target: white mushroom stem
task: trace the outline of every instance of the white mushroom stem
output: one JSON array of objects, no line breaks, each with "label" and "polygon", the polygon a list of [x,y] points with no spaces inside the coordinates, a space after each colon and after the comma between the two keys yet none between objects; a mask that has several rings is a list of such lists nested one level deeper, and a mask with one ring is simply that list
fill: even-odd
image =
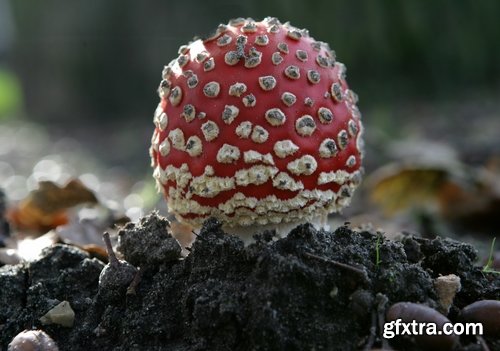
[{"label": "white mushroom stem", "polygon": [[232,234],[237,236],[242,239],[245,244],[245,246],[255,242],[254,235],[262,233],[265,231],[275,231],[277,238],[282,238],[287,236],[290,232],[299,225],[306,223],[309,223],[313,225],[316,230],[329,230],[330,228],[328,221],[327,214],[313,218],[312,220],[303,220],[292,222],[251,226],[234,226],[232,227],[223,225],[222,229],[228,234]]}]

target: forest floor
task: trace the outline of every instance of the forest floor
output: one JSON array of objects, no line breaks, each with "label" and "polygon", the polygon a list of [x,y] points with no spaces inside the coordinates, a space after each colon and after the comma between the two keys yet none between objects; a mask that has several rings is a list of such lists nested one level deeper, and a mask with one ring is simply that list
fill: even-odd
[{"label": "forest floor", "polygon": [[[169,233],[167,221],[154,213],[135,224],[128,224],[119,233],[119,249],[128,263],[108,264],[71,245],[56,245],[44,250],[41,258],[29,263],[0,267],[0,344],[5,345],[22,329],[40,328],[50,335],[61,350],[306,350],[370,350],[381,347],[405,350],[439,349],[444,350],[484,350],[473,336],[457,338],[438,336],[429,340],[384,339],[382,335],[386,309],[398,302],[417,302],[438,310],[444,308],[450,321],[459,322],[461,308],[484,299],[500,300],[500,275],[486,272],[476,265],[476,252],[470,245],[447,239],[425,239],[409,236],[400,242],[383,239],[379,234],[366,231],[355,231],[344,225],[331,232],[319,231],[307,224],[297,227],[285,238],[278,239],[270,232],[259,233],[254,244],[245,246],[239,238],[225,234],[216,220],[209,220],[204,226],[186,258],[180,257],[181,248]],[[57,324],[44,324],[39,318],[63,301],[67,301],[74,311],[74,323],[70,327]],[[443,297],[436,288],[436,278],[452,274],[459,278],[461,287],[450,306],[443,306]],[[492,350],[500,350],[500,339],[495,334],[482,340]]]}]

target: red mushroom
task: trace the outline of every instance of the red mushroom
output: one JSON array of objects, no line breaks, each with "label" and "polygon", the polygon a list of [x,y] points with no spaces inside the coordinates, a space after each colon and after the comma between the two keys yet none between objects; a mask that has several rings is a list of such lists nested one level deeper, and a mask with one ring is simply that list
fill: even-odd
[{"label": "red mushroom", "polygon": [[326,217],[329,213],[338,211],[348,204],[361,179],[362,129],[356,94],[348,88],[345,78],[345,65],[336,61],[335,54],[326,43],[315,41],[307,32],[279,22],[276,18],[267,18],[260,22],[238,18],[218,27],[214,34],[207,38],[197,40],[179,48],[179,57],[164,68],[159,88],[160,102],[154,116],[155,128],[150,151],[155,177],[167,200],[169,208],[181,220],[197,226],[209,217],[214,216],[228,227],[303,222]]}]

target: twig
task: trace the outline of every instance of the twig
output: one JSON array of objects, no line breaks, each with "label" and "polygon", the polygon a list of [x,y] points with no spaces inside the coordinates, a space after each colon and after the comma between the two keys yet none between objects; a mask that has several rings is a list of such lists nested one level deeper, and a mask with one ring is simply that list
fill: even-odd
[{"label": "twig", "polygon": [[374,343],[375,343],[377,326],[377,315],[376,311],[372,311],[371,318],[371,326],[369,330],[370,332],[368,340],[363,350],[368,351],[372,350]]},{"label": "twig", "polygon": [[139,267],[133,279],[127,289],[126,294],[129,295],[135,295],[136,293],[136,289],[142,279],[143,271],[140,267]]},{"label": "twig", "polygon": [[483,337],[479,335],[477,335],[476,338],[482,348],[483,351],[490,351],[490,349]]},{"label": "twig", "polygon": [[198,239],[204,240],[205,241],[206,239],[204,237],[197,233],[193,230],[191,231],[193,235],[196,235],[194,236]]},{"label": "twig", "polygon": [[109,233],[107,232],[106,231],[103,235],[103,240],[106,246],[106,250],[107,252],[110,265],[117,267],[119,264],[119,262],[113,250],[111,242]]},{"label": "twig", "polygon": [[378,268],[381,262],[380,255],[380,243],[381,235],[378,235],[377,237],[376,244],[376,248],[375,246],[376,252],[376,261],[375,263],[377,268]]},{"label": "twig", "polygon": [[[384,330],[385,316],[386,305],[388,301],[388,299],[386,295],[379,293],[376,296],[376,300],[378,301],[377,308],[379,330],[382,331]],[[381,341],[383,350],[393,350],[390,346],[388,341],[382,335]]]},{"label": "twig", "polygon": [[306,252],[304,255],[311,258],[318,260],[323,262],[332,264],[338,267],[355,273],[361,276],[365,281],[369,280],[367,278],[366,272],[363,270],[355,267],[351,265],[340,262],[333,260],[332,260]]}]

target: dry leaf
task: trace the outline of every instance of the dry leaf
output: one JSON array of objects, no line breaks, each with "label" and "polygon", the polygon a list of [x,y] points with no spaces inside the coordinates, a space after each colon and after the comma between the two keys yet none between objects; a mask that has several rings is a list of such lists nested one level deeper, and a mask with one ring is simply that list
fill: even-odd
[{"label": "dry leaf", "polygon": [[14,227],[22,231],[28,231],[41,234],[46,232],[68,222],[66,211],[70,208],[83,203],[97,203],[97,199],[93,193],[78,180],[71,180],[66,186],[60,187],[55,183],[48,181],[39,182],[39,188],[33,191],[16,207],[10,210],[8,214],[10,220]]},{"label": "dry leaf", "polygon": [[465,229],[491,234],[496,232],[500,226],[500,177],[485,168],[474,168],[461,165],[454,167],[447,165],[442,167],[425,165],[393,164],[381,168],[370,177],[367,182],[371,199],[382,208],[387,215],[393,215],[397,212],[416,208],[421,209],[432,209],[450,224],[456,224]]},{"label": "dry leaf", "polygon": [[376,203],[381,206],[386,214],[392,215],[399,211],[415,207],[423,207],[436,202],[441,188],[448,180],[448,173],[445,169],[431,168],[421,168],[394,164],[382,168],[372,175],[368,181],[370,194],[370,198]]}]

